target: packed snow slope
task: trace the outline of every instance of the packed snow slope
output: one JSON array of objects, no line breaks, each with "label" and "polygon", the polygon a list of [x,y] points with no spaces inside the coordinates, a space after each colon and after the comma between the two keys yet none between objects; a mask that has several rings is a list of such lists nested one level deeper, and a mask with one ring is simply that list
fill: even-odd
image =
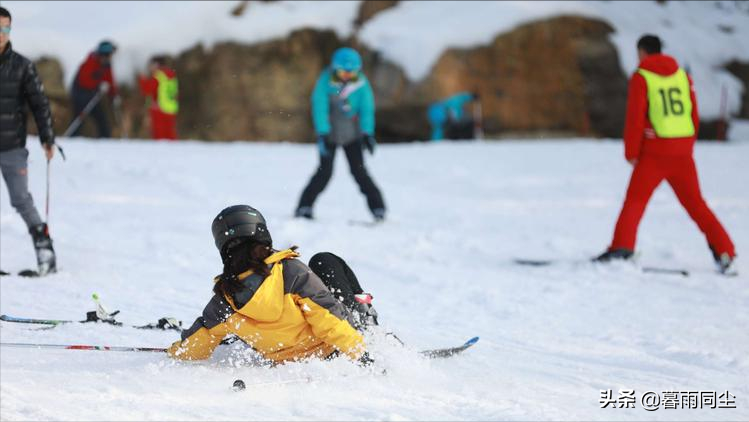
[{"label": "packed snow slope", "polygon": [[[641,225],[638,262],[596,266],[582,261],[602,251],[608,244],[630,173],[619,142],[574,140],[382,145],[367,162],[389,205],[388,221],[375,229],[348,223],[369,218],[365,203],[339,155],[332,182],[316,203],[316,221],[298,221],[291,216],[300,192],[318,161],[314,146],[290,144],[61,140],[69,160],[51,162],[50,223],[61,272],[41,279],[1,277],[0,313],[35,318],[82,319],[94,306],[90,295],[95,292],[110,310],[120,309],[119,321],[138,326],[171,315],[190,325],[211,297],[212,279],[222,267],[209,230],[213,217],[225,206],[244,203],[257,207],[266,215],[276,248],[297,244],[305,260],[318,251],[332,251],[347,260],[374,299],[384,330],[394,331],[408,346],[402,347],[379,335],[368,337],[377,370],[387,369],[385,377],[344,360],[301,362],[273,368],[252,366],[252,354],[241,347],[222,346],[208,362],[181,363],[160,354],[0,348],[0,415],[3,420],[734,420],[749,420],[749,275],[728,278],[716,274],[705,241],[665,184],[657,190]],[[741,262],[749,246],[749,142],[697,145],[696,159],[705,196],[736,242]],[[46,330],[0,322],[1,342],[166,347],[178,338],[176,333],[97,325],[68,325]],[[4,188],[0,197],[0,267],[12,272],[35,265],[30,239]],[[735,396],[735,409],[669,410],[645,411],[639,401],[644,392],[697,391],[724,393]],[[44,209],[45,164],[37,138],[30,139],[30,186],[41,213]],[[457,345],[476,334],[480,343],[456,358],[430,361],[418,357],[417,350]],[[634,389],[638,399],[634,409],[600,409],[601,390]],[[521,267],[511,262],[517,258],[560,258],[561,264],[544,268]],[[690,277],[641,272],[646,265],[688,269]],[[234,379],[244,379],[248,388],[241,393],[230,390]]]}]

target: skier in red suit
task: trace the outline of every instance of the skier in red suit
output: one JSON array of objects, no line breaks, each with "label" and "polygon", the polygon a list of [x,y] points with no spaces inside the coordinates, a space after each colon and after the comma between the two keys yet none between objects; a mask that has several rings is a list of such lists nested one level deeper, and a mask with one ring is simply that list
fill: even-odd
[{"label": "skier in red suit", "polygon": [[148,98],[151,124],[152,139],[177,140],[176,120],[178,109],[178,83],[175,71],[167,66],[167,59],[163,56],[155,56],[149,63],[149,76],[139,75],[139,82],[141,93]]},{"label": "skier in red suit", "polygon": [[[105,40],[99,43],[95,51],[89,54],[78,70],[72,88],[72,97],[74,109],[73,118],[79,116],[86,106],[96,95],[103,85],[107,87],[107,92],[112,101],[113,107],[118,109],[122,103],[112,74],[111,63],[112,57],[116,50],[116,46],[110,41]],[[100,101],[91,110],[89,114],[95,121],[99,138],[111,138],[111,129],[104,106]],[[70,136],[78,136],[82,128],[82,124]]]},{"label": "skier in red suit", "polygon": [[652,193],[664,179],[669,183],[680,202],[705,236],[721,273],[729,271],[736,256],[735,247],[726,231],[706,203],[700,190],[696,167],[692,154],[698,130],[699,120],[696,97],[691,79],[672,57],[661,53],[661,41],[657,36],[645,35],[637,43],[640,66],[630,80],[624,137],[625,157],[634,168],[621,212],[618,219],[611,244],[606,252],[594,259],[599,262],[631,258],[634,251],[638,226]]}]

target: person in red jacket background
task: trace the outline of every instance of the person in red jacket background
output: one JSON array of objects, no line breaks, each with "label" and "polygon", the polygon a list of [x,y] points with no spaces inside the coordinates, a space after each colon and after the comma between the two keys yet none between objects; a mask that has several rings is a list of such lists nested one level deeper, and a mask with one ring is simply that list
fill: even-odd
[{"label": "person in red jacket background", "polygon": [[[117,47],[111,42],[106,40],[99,43],[96,50],[90,53],[85,61],[80,65],[73,84],[72,95],[74,110],[73,118],[79,116],[86,106],[104,86],[113,102],[114,107],[118,108],[120,104],[120,99],[111,69],[111,58]],[[111,128],[106,115],[105,110],[100,101],[88,114],[94,118],[99,138],[111,138]],[[70,136],[78,136],[82,126],[81,124]]]},{"label": "person in red jacket background", "polygon": [[139,83],[141,92],[147,99],[150,104],[149,109],[152,137],[154,139],[177,140],[176,120],[178,109],[178,83],[175,71],[167,66],[167,62],[165,56],[155,56],[149,62],[149,76],[139,75]]},{"label": "person in red jacket background", "polygon": [[640,66],[630,79],[624,136],[625,157],[634,167],[624,203],[617,222],[612,242],[608,249],[594,260],[603,262],[615,259],[629,259],[633,256],[638,226],[652,193],[664,179],[668,182],[682,205],[704,234],[720,271],[725,273],[729,270],[736,256],[735,247],[726,231],[706,203],[700,190],[696,167],[692,154],[699,126],[699,117],[696,98],[692,80],[673,58],[661,53],[661,40],[655,35],[644,35],[637,43]]}]

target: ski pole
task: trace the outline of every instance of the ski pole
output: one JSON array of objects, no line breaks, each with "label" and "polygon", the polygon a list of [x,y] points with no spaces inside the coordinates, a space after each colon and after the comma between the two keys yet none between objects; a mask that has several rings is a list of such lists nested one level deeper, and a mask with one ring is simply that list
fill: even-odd
[{"label": "ski pole", "polygon": [[[47,158],[46,175],[46,190],[45,213],[45,221],[49,224],[49,213],[50,191],[50,172],[51,160]],[[65,162],[66,158],[62,148],[59,145],[55,144],[60,153],[60,154]]]},{"label": "ski pole", "polygon": [[47,161],[46,172],[46,190],[45,213],[45,221],[48,225],[49,223],[49,209],[50,187],[50,161],[52,161],[48,159]]},{"label": "ski pole", "polygon": [[82,123],[84,119],[96,105],[104,94],[109,90],[108,84],[102,82],[102,84],[94,97],[88,102],[84,108],[75,119],[69,126],[65,131],[62,136],[67,137],[77,130]]},{"label": "ski pole", "polygon": [[373,376],[387,376],[387,370],[367,374],[347,375],[345,374],[334,377],[314,378],[311,376],[307,376],[303,377],[277,381],[263,381],[246,384],[241,378],[234,381],[232,388],[235,392],[238,392],[244,390],[248,387],[256,387],[275,386],[287,384],[308,383],[319,381],[325,382],[326,381],[331,381],[343,378],[345,379],[360,378],[367,378]]},{"label": "ski pole", "polygon": [[134,347],[105,346],[95,345],[73,345],[51,344],[14,343],[0,343],[0,346],[7,347],[27,348],[46,349],[84,350],[97,351],[108,351],[131,352],[167,352],[166,348]]}]

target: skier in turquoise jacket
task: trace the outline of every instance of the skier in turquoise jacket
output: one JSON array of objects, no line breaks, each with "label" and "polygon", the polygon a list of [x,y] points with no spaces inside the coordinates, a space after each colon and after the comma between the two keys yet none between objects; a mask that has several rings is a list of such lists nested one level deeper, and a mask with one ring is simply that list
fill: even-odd
[{"label": "skier in turquoise jacket", "polygon": [[333,165],[337,147],[341,146],[346,155],[352,175],[367,199],[368,206],[377,222],[385,219],[385,207],[381,192],[368,173],[364,164],[363,149],[367,149],[373,155],[377,144],[374,137],[375,121],[375,103],[371,86],[365,75],[361,72],[362,62],[360,55],[353,48],[343,47],[334,52],[330,66],[323,70],[315,86],[312,96],[312,116],[317,138],[317,144],[320,160],[319,166],[303,192],[295,213],[297,217],[313,219],[313,205],[318,195],[324,190],[332,175]]},{"label": "skier in turquoise jacket", "polygon": [[446,138],[445,128],[463,122],[465,118],[464,108],[465,104],[474,101],[478,99],[478,94],[469,92],[462,92],[437,102],[433,103],[429,106],[427,115],[432,129],[431,139],[435,142]]}]

